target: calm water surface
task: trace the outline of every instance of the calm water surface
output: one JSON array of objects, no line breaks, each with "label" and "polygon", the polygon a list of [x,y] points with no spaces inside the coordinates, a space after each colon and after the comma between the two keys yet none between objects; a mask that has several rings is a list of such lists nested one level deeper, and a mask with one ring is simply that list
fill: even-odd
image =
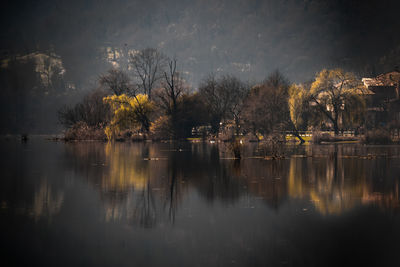
[{"label": "calm water surface", "polygon": [[196,143],[160,144],[55,143],[34,137],[25,144],[13,139],[1,140],[0,219],[1,266],[266,266],[400,266],[400,201],[399,196],[400,146],[327,145],[323,146],[288,146],[284,148],[286,157],[280,160],[265,160],[259,147],[254,145],[243,148],[244,158],[236,162],[224,145]]}]

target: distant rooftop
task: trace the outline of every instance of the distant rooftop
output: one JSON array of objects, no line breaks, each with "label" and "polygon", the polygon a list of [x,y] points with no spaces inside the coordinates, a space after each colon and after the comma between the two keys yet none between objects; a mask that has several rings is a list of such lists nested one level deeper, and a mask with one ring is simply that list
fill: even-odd
[{"label": "distant rooftop", "polygon": [[362,81],[367,88],[371,86],[397,86],[397,84],[400,80],[400,72],[398,71],[394,71],[382,74],[381,74],[374,78],[363,78]]}]

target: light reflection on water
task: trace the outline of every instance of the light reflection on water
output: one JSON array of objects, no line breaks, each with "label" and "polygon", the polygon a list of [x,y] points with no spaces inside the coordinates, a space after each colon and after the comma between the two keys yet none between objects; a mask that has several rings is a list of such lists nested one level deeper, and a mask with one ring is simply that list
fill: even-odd
[{"label": "light reflection on water", "polygon": [[[193,144],[183,152],[177,144],[162,150],[159,145],[127,145],[126,144],[108,144],[72,145],[68,149],[80,163],[83,173],[94,166],[102,175],[93,175],[91,183],[98,185],[106,210],[106,220],[120,220],[125,217],[128,221],[137,219],[145,226],[150,226],[152,220],[168,206],[169,215],[175,212],[183,198],[193,190],[200,191],[207,202],[216,199],[223,201],[234,202],[244,195],[250,199],[262,199],[271,207],[278,209],[280,203],[289,198],[310,201],[317,212],[324,214],[339,214],[362,204],[373,204],[383,209],[397,209],[399,205],[399,185],[397,176],[384,177],[389,173],[397,169],[387,170],[388,162],[393,161],[394,155],[374,153],[374,147],[358,155],[358,147],[354,146],[343,149],[343,147],[306,147],[301,155],[292,155],[289,147],[286,159],[280,160],[268,160],[249,157],[240,161],[221,159],[221,153],[217,145],[209,146]],[[97,160],[92,162],[93,157]]]},{"label": "light reflection on water", "polygon": [[[265,264],[293,266],[326,264],[331,252],[327,248],[350,238],[334,231],[335,227],[345,228],[360,235],[349,243],[360,244],[360,239],[368,241],[381,237],[392,249],[396,248],[388,240],[398,243],[400,236],[392,227],[398,226],[399,198],[400,146],[333,145],[329,146],[286,146],[284,160],[263,160],[256,144],[243,148],[244,158],[239,161],[230,159],[230,152],[225,145],[196,143],[165,144],[79,143],[54,143],[41,140],[34,140],[25,144],[14,141],[2,143],[3,157],[0,167],[4,170],[0,191],[2,229],[10,229],[3,239],[22,247],[18,241],[22,234],[26,243],[21,252],[34,255],[35,262],[45,263],[97,265],[129,265],[133,264],[160,265],[190,264],[195,266],[236,264],[241,265],[254,265]],[[10,263],[21,263],[11,255],[19,253],[15,247],[5,244]],[[128,252],[136,249],[143,252],[144,246],[155,258]],[[371,256],[384,265],[387,253]],[[52,245],[68,240],[67,250]],[[67,252],[76,254],[81,261],[67,258]],[[329,245],[320,240],[318,234],[331,239]],[[86,244],[80,250],[70,243]],[[312,249],[311,255],[302,255],[305,249]],[[368,221],[371,228],[359,223]],[[47,250],[58,256],[48,256]],[[306,235],[317,231],[317,236]],[[391,263],[395,260],[389,257],[387,263]],[[374,228],[382,224],[384,229]],[[37,251],[38,241],[42,249]],[[320,248],[324,251],[314,255]],[[115,250],[121,252],[116,257]],[[342,249],[342,244],[335,249]]]}]

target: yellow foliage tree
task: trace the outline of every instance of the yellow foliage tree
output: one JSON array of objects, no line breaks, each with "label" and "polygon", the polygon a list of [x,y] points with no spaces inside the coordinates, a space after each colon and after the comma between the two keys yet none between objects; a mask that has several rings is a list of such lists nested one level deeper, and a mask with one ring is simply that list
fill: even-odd
[{"label": "yellow foliage tree", "polygon": [[298,131],[304,123],[303,117],[308,107],[309,94],[307,90],[301,85],[292,84],[289,88],[288,93],[289,94],[288,101],[288,106],[290,115],[290,119],[292,126],[294,135],[299,138],[299,139],[303,144],[304,140],[300,135]]},{"label": "yellow foliage tree", "polygon": [[292,84],[289,89],[289,97],[288,102],[291,120],[297,129],[302,125],[303,121],[303,116],[302,116],[305,108],[308,103],[308,93],[303,86],[304,85],[300,85]]},{"label": "yellow foliage tree", "polygon": [[362,96],[363,92],[360,81],[352,73],[346,72],[341,69],[336,69],[328,70],[324,69],[316,75],[315,81],[311,84],[310,94],[311,100],[315,103],[318,108],[328,119],[333,125],[333,127],[336,135],[339,131],[339,118],[343,119],[351,117],[363,117],[358,114],[364,112],[365,102]]},{"label": "yellow foliage tree", "polygon": [[123,94],[118,96],[116,95],[108,96],[102,99],[104,102],[109,104],[113,113],[112,118],[110,124],[106,127],[105,132],[109,140],[113,139],[115,135],[121,131],[126,129],[130,129],[134,127],[140,127],[142,131],[146,133],[149,131],[150,123],[150,119],[149,117],[154,107],[153,103],[149,100],[147,95],[141,94],[131,97]]}]

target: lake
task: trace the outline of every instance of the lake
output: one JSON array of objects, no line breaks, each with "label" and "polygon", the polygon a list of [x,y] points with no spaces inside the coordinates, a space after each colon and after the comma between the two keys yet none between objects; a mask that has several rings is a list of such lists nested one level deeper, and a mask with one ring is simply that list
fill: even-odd
[{"label": "lake", "polygon": [[353,144],[286,146],[281,148],[284,158],[277,160],[265,159],[261,148],[256,143],[242,147],[242,160],[234,160],[228,146],[223,144],[193,143],[107,143],[90,142],[70,143],[54,142],[35,137],[24,143],[16,139],[1,139],[0,220],[1,266],[267,266],[399,266],[400,262],[400,146],[369,146]]}]

